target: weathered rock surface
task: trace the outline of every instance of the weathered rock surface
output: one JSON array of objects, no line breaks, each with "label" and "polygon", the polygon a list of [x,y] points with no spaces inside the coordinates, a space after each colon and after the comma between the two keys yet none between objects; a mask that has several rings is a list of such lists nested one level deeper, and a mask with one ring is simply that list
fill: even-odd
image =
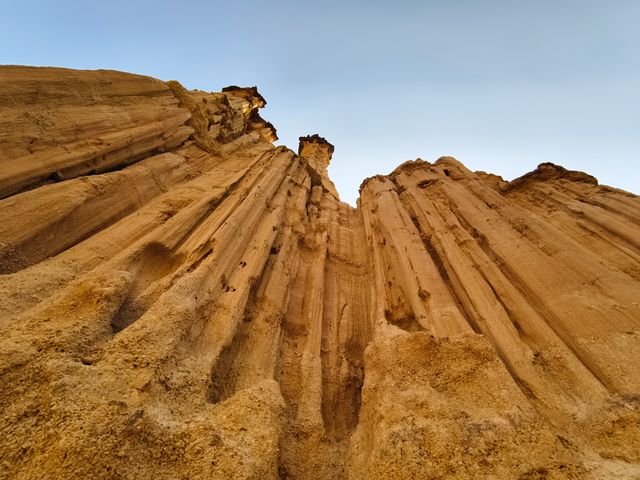
[{"label": "weathered rock surface", "polygon": [[364,181],[357,209],[341,203],[326,170],[334,147],[317,135],[301,138],[298,154],[273,144],[276,130],[256,113],[266,103],[255,88],[230,87],[219,93],[188,91],[179,84],[113,71],[77,71],[53,68],[0,67],[0,478],[119,478],[123,479],[276,478],[424,478],[563,479],[640,478],[640,198],[597,183],[594,177],[547,163],[511,183],[484,172],[471,172],[453,158],[405,162],[389,175]]}]

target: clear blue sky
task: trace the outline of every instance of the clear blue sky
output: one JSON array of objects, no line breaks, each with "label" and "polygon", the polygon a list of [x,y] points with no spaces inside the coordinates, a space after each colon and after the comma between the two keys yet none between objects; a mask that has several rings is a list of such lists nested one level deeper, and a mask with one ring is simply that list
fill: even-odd
[{"label": "clear blue sky", "polygon": [[367,176],[388,172],[403,161],[419,157],[431,161],[443,155],[453,155],[471,168],[493,172],[512,180],[545,160],[592,173],[603,183],[640,193],[640,0],[568,0],[314,1],[194,1],[0,0],[0,63],[116,69],[181,81],[186,87],[213,91],[227,85],[257,85],[269,103],[262,115],[276,125],[282,143],[296,149],[298,136],[318,132],[337,146],[330,171],[343,200],[354,204],[360,182]]}]

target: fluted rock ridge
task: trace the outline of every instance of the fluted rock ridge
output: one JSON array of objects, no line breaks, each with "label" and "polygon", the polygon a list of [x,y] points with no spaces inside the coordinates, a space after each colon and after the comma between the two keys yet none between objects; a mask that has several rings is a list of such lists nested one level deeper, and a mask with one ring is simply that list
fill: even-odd
[{"label": "fluted rock ridge", "polygon": [[405,162],[390,174],[364,180],[357,209],[341,202],[327,171],[334,147],[318,134],[300,138],[298,153],[275,145],[276,129],[257,114],[266,102],[255,88],[229,87],[218,93],[185,90],[179,83],[119,72],[0,66],[0,400],[0,478],[354,478],[588,478],[640,478],[640,198],[630,193],[598,184],[594,177],[547,163],[510,183],[495,175],[470,171],[452,157]]}]

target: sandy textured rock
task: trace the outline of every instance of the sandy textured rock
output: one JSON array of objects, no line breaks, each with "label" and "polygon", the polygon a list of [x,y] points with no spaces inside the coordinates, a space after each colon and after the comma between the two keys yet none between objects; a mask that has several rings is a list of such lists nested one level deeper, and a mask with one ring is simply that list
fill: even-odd
[{"label": "sandy textured rock", "polygon": [[276,130],[257,113],[266,103],[255,87],[228,87],[217,93],[187,90],[179,84],[121,72],[0,66],[0,478],[110,478],[133,479],[264,478],[317,479],[421,478],[562,479],[640,478],[640,199],[631,193],[600,185],[593,177],[548,163],[510,183],[495,175],[471,171],[451,157],[405,162],[390,174],[364,180],[357,209],[341,202],[327,172],[334,146],[318,135],[301,137],[298,152],[274,145]]}]

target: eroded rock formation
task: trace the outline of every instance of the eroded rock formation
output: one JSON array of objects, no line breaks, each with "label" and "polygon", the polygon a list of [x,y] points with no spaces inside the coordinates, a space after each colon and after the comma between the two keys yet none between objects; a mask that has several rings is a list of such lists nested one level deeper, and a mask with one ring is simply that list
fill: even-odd
[{"label": "eroded rock formation", "polygon": [[341,202],[326,172],[334,147],[317,135],[301,138],[298,153],[273,145],[276,130],[256,113],[266,103],[255,88],[230,87],[217,94],[186,90],[178,83],[118,72],[2,66],[0,72],[0,476],[4,478],[120,478],[124,479],[271,478],[313,479],[432,478],[640,478],[640,198],[599,184],[593,177],[547,163],[511,183],[484,172],[471,172],[453,158],[405,162],[389,175],[364,181],[357,209]]}]

